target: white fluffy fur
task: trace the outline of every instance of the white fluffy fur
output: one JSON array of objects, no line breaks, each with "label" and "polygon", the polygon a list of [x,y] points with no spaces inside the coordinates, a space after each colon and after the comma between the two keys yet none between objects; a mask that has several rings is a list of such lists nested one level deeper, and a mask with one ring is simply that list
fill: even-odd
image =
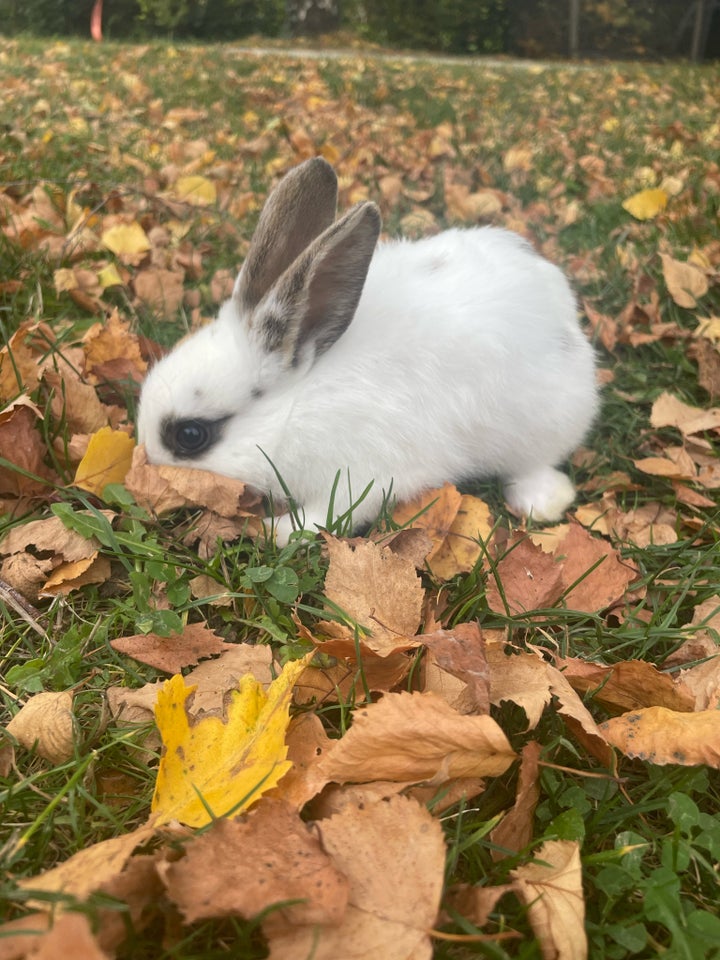
[{"label": "white fluffy fur", "polygon": [[[450,230],[422,241],[381,243],[374,255],[355,318],[340,339],[314,362],[280,373],[275,356],[264,353],[247,330],[235,299],[224,304],[216,321],[181,344],[150,371],[142,391],[138,433],[151,461],[194,466],[238,478],[282,501],[282,489],[262,450],[272,461],[305,514],[308,530],[325,523],[329,496],[338,469],[343,472],[336,503],[337,515],[349,507],[348,476],[355,497],[373,480],[372,492],[353,515],[356,525],[373,518],[390,486],[401,500],[447,481],[494,475],[502,476],[511,509],[546,519],[559,518],[575,494],[568,478],[554,469],[581,442],[595,414],[597,401],[592,348],[577,324],[575,301],[564,275],[516,235],[496,228]],[[160,426],[164,418],[218,417],[230,414],[221,442],[195,460],[174,460],[161,443]],[[264,392],[254,400],[254,387]]]}]

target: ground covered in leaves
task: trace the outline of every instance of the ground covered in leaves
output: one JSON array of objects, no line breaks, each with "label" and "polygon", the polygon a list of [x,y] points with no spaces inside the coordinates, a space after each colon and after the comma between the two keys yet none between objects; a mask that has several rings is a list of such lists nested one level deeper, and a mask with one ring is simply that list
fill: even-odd
[{"label": "ground covered in leaves", "polygon": [[[720,768],[720,459],[720,239],[720,75],[713,67],[438,65],[350,56],[304,60],[227,48],[129,47],[0,40],[0,456],[3,739],[0,743],[2,817],[0,958],[51,957],[82,949],[87,957],[393,958],[719,956]],[[393,509],[363,538],[347,540],[341,528],[278,549],[257,536],[264,504],[241,484],[199,472],[149,467],[132,439],[136,391],[150,362],[183,332],[210,318],[231,287],[267,191],[290,166],[320,152],[340,176],[341,207],[367,197],[380,203],[387,235],[420,236],[452,224],[498,223],[523,233],[570,275],[600,359],[604,401],[598,424],[570,465],[580,496],[562,524],[543,530],[508,515],[493,482],[460,491],[451,485]]]}]

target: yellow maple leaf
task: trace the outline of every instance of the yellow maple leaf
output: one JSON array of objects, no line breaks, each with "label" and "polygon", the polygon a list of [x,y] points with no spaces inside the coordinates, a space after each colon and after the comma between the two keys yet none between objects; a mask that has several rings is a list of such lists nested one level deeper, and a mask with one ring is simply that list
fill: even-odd
[{"label": "yellow maple leaf", "polygon": [[195,206],[208,206],[214,204],[217,198],[217,192],[214,182],[200,175],[191,175],[178,178],[174,190],[175,195],[182,200]]},{"label": "yellow maple leaf", "polygon": [[100,497],[105,486],[111,483],[122,483],[130,467],[135,441],[123,431],[117,431],[106,425],[97,431],[90,439],[87,450],[77,468],[74,485]]},{"label": "yellow maple leaf", "polygon": [[158,824],[177,820],[191,827],[203,827],[214,818],[239,813],[276,785],[293,764],[287,759],[286,732],[293,686],[311,658],[312,654],[302,659],[288,663],[266,691],[251,673],[242,677],[228,707],[227,721],[212,716],[193,721],[188,714],[187,702],[197,687],[187,687],[181,674],[167,680],[159,694],[155,710],[157,724],[163,737],[164,751],[159,767],[152,807]]},{"label": "yellow maple leaf", "polygon": [[646,220],[653,219],[667,207],[668,195],[662,188],[653,188],[639,191],[624,201],[621,206],[634,217],[639,220]]},{"label": "yellow maple leaf", "polygon": [[140,223],[133,221],[126,224],[116,224],[103,232],[101,238],[102,243],[112,252],[121,258],[136,258],[150,250],[150,242]]}]

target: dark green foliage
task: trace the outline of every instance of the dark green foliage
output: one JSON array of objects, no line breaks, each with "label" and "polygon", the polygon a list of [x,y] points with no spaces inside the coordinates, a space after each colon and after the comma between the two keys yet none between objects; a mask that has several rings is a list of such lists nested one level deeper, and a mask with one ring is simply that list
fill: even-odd
[{"label": "dark green foliage", "polygon": [[356,22],[371,39],[392,45],[439,50],[456,53],[474,52],[481,53],[495,53],[504,51],[507,47],[508,16],[506,0],[366,0],[355,5]]}]

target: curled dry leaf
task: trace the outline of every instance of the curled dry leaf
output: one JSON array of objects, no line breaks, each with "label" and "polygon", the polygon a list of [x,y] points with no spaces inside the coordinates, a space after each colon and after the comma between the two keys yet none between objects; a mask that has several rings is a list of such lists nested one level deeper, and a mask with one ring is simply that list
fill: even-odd
[{"label": "curled dry leaf", "polygon": [[469,716],[456,713],[436,693],[403,693],[385,695],[382,700],[357,711],[352,727],[321,761],[321,769],[328,779],[341,783],[381,780],[412,782],[429,781],[438,784],[457,777],[498,776],[517,758],[505,735],[495,721],[488,716]]},{"label": "curled dry leaf", "polygon": [[676,679],[647,662],[638,660],[622,661],[610,666],[589,662],[578,658],[566,659],[556,659],[557,667],[575,690],[584,696],[588,694],[609,710],[621,713],[649,706],[661,706],[680,712],[692,712],[694,708],[694,697],[682,680]]},{"label": "curled dry leaf", "polygon": [[430,960],[432,949],[429,933],[436,920],[443,884],[445,850],[441,826],[422,805],[398,795],[389,799],[347,807],[344,811],[318,823],[322,847],[335,867],[349,882],[348,904],[340,924],[300,928],[286,925],[276,912],[262,924],[270,946],[270,960],[296,960],[301,956],[313,956],[314,960],[365,960],[369,957],[381,957],[385,960]]},{"label": "curled dry leaf", "polygon": [[[349,883],[322,847],[317,836],[292,807],[281,801],[264,798],[257,808],[240,820],[220,819],[211,824],[208,830],[187,842],[184,858],[166,864],[161,871],[168,897],[180,910],[187,924],[209,917],[241,916],[249,919],[275,907],[272,923],[295,928],[318,924],[335,926],[341,922],[347,905]],[[276,906],[289,901],[298,901],[285,906]]]},{"label": "curled dry leaf", "polygon": [[542,746],[537,741],[531,740],[522,749],[516,796],[513,807],[507,812],[499,824],[490,833],[490,840],[501,849],[493,849],[491,853],[494,860],[498,860],[507,855],[504,851],[517,853],[530,845],[533,837],[534,816],[536,807],[540,797],[539,770],[539,762]]},{"label": "curled dry leaf", "polygon": [[144,445],[138,445],[134,450],[131,468],[125,478],[125,486],[133,495],[137,503],[156,514],[182,507],[209,506],[215,513],[227,518],[238,517],[247,517],[258,514],[261,500],[259,495],[248,490],[243,483],[204,470],[167,466],[155,466],[148,463]]},{"label": "curled dry leaf", "polygon": [[583,960],[587,955],[587,939],[585,931],[585,905],[582,886],[582,872],[579,845],[572,841],[546,841],[535,853],[533,862],[511,871],[513,889],[528,908],[528,915],[541,949],[544,960]]},{"label": "curled dry leaf", "polygon": [[67,692],[56,693],[44,692],[32,696],[7,725],[7,730],[27,749],[35,749],[40,756],[54,764],[60,764],[72,757],[74,750],[74,722],[72,708],[72,695]]},{"label": "curled dry leaf", "polygon": [[610,719],[600,725],[600,729],[609,742],[628,756],[661,765],[676,764],[692,766],[704,764],[714,768],[720,768],[720,710],[711,709],[692,713],[681,713],[662,707],[651,707]]}]

